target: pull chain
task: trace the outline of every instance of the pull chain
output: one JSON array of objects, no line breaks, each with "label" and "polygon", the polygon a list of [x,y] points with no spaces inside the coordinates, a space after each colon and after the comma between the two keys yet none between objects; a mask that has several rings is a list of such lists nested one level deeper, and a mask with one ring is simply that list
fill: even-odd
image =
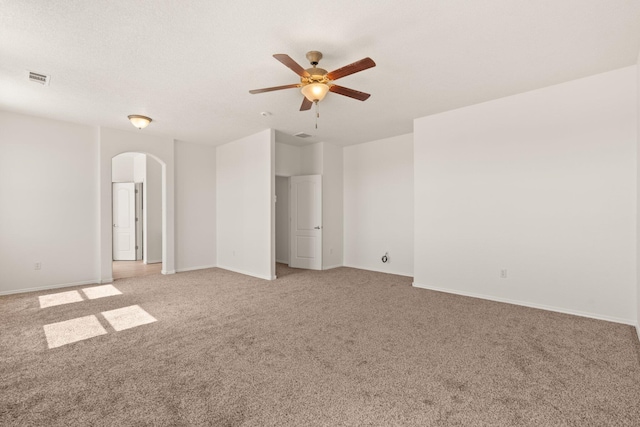
[{"label": "pull chain", "polygon": [[318,126],[319,110],[319,105],[318,101],[315,102],[316,106],[316,120],[315,127],[317,130]]}]

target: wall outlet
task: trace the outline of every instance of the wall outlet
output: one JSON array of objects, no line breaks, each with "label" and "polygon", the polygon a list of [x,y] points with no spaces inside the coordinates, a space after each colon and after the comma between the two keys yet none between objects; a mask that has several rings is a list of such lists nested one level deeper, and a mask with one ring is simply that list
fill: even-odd
[{"label": "wall outlet", "polygon": [[501,269],[500,272],[500,278],[507,278],[507,269]]},{"label": "wall outlet", "polygon": [[41,262],[36,262],[34,265],[34,270],[40,270],[42,265]]}]

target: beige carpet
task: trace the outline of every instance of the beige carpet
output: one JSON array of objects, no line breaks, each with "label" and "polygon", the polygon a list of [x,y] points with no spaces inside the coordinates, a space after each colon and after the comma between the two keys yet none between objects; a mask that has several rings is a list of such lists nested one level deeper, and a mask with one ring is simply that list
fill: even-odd
[{"label": "beige carpet", "polygon": [[[217,269],[119,280],[113,284],[122,294],[40,308],[39,297],[77,288],[0,297],[0,425],[76,426],[181,425],[246,426],[360,426],[364,425],[479,426],[640,426],[640,347],[633,327],[413,288],[409,278],[345,268],[319,272],[296,270],[278,265],[278,281],[269,282]],[[43,327],[93,315],[107,333],[49,349]],[[136,305],[156,321],[117,331],[102,314]]]}]

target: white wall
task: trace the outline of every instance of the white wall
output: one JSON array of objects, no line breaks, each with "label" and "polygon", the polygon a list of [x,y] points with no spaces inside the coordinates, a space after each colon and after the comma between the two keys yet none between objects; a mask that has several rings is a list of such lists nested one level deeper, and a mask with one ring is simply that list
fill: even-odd
[{"label": "white wall", "polygon": [[176,209],[175,213],[176,225],[176,271],[182,271],[212,267],[216,265],[216,147],[177,141],[175,145],[176,179]]},{"label": "white wall", "polygon": [[[344,262],[346,266],[409,276],[413,275],[413,148],[413,133],[357,145],[344,147]],[[389,252],[389,262],[383,263],[381,259],[385,252]]]},{"label": "white wall", "polygon": [[[97,229],[98,215],[97,128],[5,112],[0,113],[0,294],[19,292],[66,285],[94,283],[98,280],[98,236]],[[41,270],[33,270],[36,262],[41,263]]]},{"label": "white wall", "polygon": [[289,219],[289,177],[276,176],[276,217],[276,221],[275,225],[276,229],[276,262],[289,264],[289,228],[290,224]]},{"label": "white wall", "polygon": [[322,147],[322,200],[323,222],[322,226],[323,246],[323,257],[322,261],[323,269],[328,269],[343,266],[343,237],[344,233],[343,226],[343,149],[328,143],[321,143]]},{"label": "white wall", "polygon": [[301,174],[301,147],[275,142],[275,174],[279,176],[295,176]]},{"label": "white wall", "polygon": [[274,131],[269,129],[253,135],[216,147],[216,177],[217,261],[218,267],[270,280],[274,278],[275,246],[275,205],[273,201],[275,194],[275,154]]},{"label": "white wall", "polygon": [[[144,183],[146,179],[146,167],[147,157],[146,155],[137,153],[132,157],[134,157],[133,164],[134,162],[133,169],[133,182],[140,183]],[[121,156],[116,156],[113,160],[114,162]]]},{"label": "white wall", "polygon": [[141,181],[136,181],[134,175],[135,167],[135,163],[136,156],[141,156],[133,153],[124,153],[113,158],[112,163],[112,172],[111,177],[112,182],[143,182]]},{"label": "white wall", "polygon": [[[129,132],[74,124],[12,113],[0,112],[0,259],[0,294],[92,283],[109,280],[111,275],[111,188],[112,158],[123,152],[149,153],[165,160],[167,185],[162,196],[167,198],[168,219],[163,227],[170,230],[165,274],[173,271],[173,223],[181,230],[176,237],[176,246],[180,248],[180,269],[208,266],[215,262],[215,147],[184,143],[175,144],[181,169],[175,180],[180,187],[180,215],[174,221],[174,176],[173,172],[174,142],[171,138],[156,137],[139,131]],[[146,167],[145,155],[134,156],[134,181],[142,182],[140,171]],[[36,262],[41,263],[41,270],[33,270]]]},{"label": "white wall", "polygon": [[301,158],[300,163],[300,171],[299,175],[306,175],[323,174],[323,142],[300,147]]},{"label": "white wall", "polygon": [[143,258],[145,263],[157,263],[162,262],[162,249],[163,245],[162,224],[162,166],[157,160],[150,156],[145,156],[145,176],[143,190],[143,202],[145,219],[144,224],[144,254]]},{"label": "white wall", "polygon": [[[636,185],[636,68],[630,67],[433,116],[416,119],[414,125],[415,285],[629,323],[636,323],[635,285]],[[500,269],[508,269],[508,278],[500,279]]]}]

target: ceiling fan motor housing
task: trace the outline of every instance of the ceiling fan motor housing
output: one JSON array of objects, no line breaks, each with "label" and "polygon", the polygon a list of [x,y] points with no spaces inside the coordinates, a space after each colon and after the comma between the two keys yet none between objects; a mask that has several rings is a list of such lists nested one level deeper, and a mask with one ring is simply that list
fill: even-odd
[{"label": "ceiling fan motor housing", "polygon": [[323,56],[321,52],[317,51],[310,51],[306,53],[306,57],[314,67],[319,63]]},{"label": "ceiling fan motor housing", "polygon": [[330,80],[325,76],[329,73],[327,70],[317,67],[319,62],[323,56],[321,52],[317,51],[310,51],[306,53],[306,57],[311,63],[312,67],[305,70],[309,75],[308,77],[301,77],[301,83],[304,85],[315,83],[327,84]]},{"label": "ceiling fan motor housing", "polygon": [[326,76],[329,72],[326,70],[321,68],[313,67],[314,68],[309,68],[305,70],[309,73],[309,77],[301,77],[301,83],[305,84],[316,83],[322,83],[327,84],[330,80]]}]

